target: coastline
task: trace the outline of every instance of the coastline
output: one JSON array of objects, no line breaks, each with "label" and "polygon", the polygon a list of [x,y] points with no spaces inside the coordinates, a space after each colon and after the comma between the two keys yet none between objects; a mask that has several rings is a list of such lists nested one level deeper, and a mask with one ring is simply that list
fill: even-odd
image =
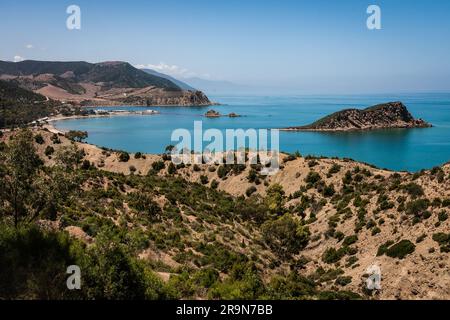
[{"label": "coastline", "polygon": [[58,134],[64,134],[67,132],[58,129],[54,126],[54,122],[59,121],[79,119],[99,118],[103,118],[121,116],[139,115],[146,116],[156,115],[160,113],[158,112],[148,113],[146,114],[142,112],[125,111],[123,112],[111,112],[107,114],[80,115],[64,116],[60,115],[52,116],[45,120],[37,120],[37,122],[46,122],[42,126],[42,128],[47,128],[50,132]]}]

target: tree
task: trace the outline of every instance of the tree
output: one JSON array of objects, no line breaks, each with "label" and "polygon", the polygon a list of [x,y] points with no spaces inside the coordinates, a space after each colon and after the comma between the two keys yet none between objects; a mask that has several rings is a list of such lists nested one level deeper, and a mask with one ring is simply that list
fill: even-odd
[{"label": "tree", "polygon": [[[43,170],[41,160],[36,153],[33,143],[33,137],[31,131],[27,130],[21,130],[14,137],[9,145],[0,157],[0,175],[2,187],[0,190],[0,199],[3,205],[0,209],[1,214],[8,217],[12,217],[14,226],[17,228],[21,223],[28,224],[41,215],[46,215],[47,218],[55,219],[59,207],[68,196],[72,192],[77,189],[77,184],[71,171],[66,169],[70,167],[67,161],[62,164],[58,156],[55,168]],[[72,158],[66,154],[64,160]],[[75,145],[73,152],[78,152]]]},{"label": "tree", "polygon": [[284,194],[285,194],[283,189],[281,185],[277,184],[272,184],[267,190],[267,195],[265,200],[266,204],[271,212],[274,214],[282,214],[283,212]]},{"label": "tree", "polygon": [[310,235],[309,227],[301,225],[291,214],[286,214],[281,217],[273,221],[267,221],[262,226],[263,236],[264,240],[275,253],[284,258],[289,258],[291,255],[296,254],[308,244]]},{"label": "tree", "polygon": [[119,161],[122,162],[128,162],[130,158],[129,154],[126,152],[121,152],[119,155]]},{"label": "tree", "polygon": [[33,144],[33,136],[31,131],[27,130],[21,130],[12,140],[6,150],[3,160],[2,180],[4,187],[1,188],[1,198],[7,201],[6,207],[3,208],[5,215],[13,215],[14,225],[17,227],[21,218],[27,216],[34,189],[34,181],[38,171],[42,163],[37,154]]},{"label": "tree", "polygon": [[74,141],[81,142],[86,139],[88,138],[88,133],[87,131],[71,130],[70,131],[66,133],[66,137],[71,140]]}]

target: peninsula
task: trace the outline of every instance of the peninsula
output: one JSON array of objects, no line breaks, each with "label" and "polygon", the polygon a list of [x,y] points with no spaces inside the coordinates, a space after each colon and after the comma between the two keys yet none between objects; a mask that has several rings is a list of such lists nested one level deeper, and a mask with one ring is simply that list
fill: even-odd
[{"label": "peninsula", "polygon": [[327,116],[311,124],[304,126],[292,127],[280,129],[286,131],[346,131],[367,130],[397,128],[426,128],[432,125],[421,119],[415,119],[402,102],[390,102],[388,103],[376,105],[365,109],[346,109]]}]

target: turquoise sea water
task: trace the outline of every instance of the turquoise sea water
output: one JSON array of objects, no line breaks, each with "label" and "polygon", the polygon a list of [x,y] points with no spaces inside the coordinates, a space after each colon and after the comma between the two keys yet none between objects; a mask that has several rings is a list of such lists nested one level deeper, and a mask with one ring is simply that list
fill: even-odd
[{"label": "turquoise sea water", "polygon": [[[433,167],[450,161],[450,94],[411,94],[407,95],[317,96],[210,96],[210,99],[226,105],[207,107],[149,107],[162,114],[145,116],[138,115],[66,120],[54,123],[57,128],[65,130],[86,130],[89,134],[88,142],[96,145],[133,152],[161,153],[168,144],[176,144],[170,140],[173,129],[184,128],[192,131],[194,121],[203,121],[203,128],[231,129],[266,128],[278,128],[308,124],[330,113],[351,107],[360,108],[391,101],[402,101],[414,116],[422,118],[433,124],[434,128],[420,129],[396,129],[365,132],[331,133],[305,132],[280,132],[280,150],[292,153],[297,150],[303,155],[311,154],[332,157],[346,157],[394,170],[416,171]],[[206,118],[202,116],[208,109],[214,109],[223,114],[234,112],[243,116],[238,118]],[[114,107],[115,110],[129,108],[133,110],[142,109],[134,107]]]}]

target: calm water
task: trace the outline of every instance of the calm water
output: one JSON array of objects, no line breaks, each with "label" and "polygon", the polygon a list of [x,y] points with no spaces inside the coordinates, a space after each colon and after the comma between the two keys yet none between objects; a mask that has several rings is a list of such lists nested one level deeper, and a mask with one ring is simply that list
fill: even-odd
[{"label": "calm water", "polygon": [[[133,152],[161,153],[167,145],[176,143],[170,141],[172,131],[178,128],[193,129],[194,120],[203,120],[203,129],[214,128],[220,129],[277,128],[308,124],[323,116],[342,109],[352,107],[360,108],[384,102],[397,101],[404,102],[412,114],[433,124],[434,128],[424,129],[397,129],[355,133],[280,132],[280,150],[288,152],[300,151],[303,155],[310,154],[328,156],[346,157],[373,164],[382,168],[413,171],[440,165],[450,160],[450,94],[415,94],[411,95],[335,96],[214,96],[209,98],[227,105],[211,107],[223,114],[234,112],[243,116],[239,118],[206,118],[201,116],[210,108],[204,107],[150,107],[162,113],[158,115],[144,116],[137,115],[102,118],[79,119],[60,121],[55,124],[57,128],[65,130],[84,130],[89,132],[88,142],[96,145]],[[140,108],[128,107],[134,110]]]}]

